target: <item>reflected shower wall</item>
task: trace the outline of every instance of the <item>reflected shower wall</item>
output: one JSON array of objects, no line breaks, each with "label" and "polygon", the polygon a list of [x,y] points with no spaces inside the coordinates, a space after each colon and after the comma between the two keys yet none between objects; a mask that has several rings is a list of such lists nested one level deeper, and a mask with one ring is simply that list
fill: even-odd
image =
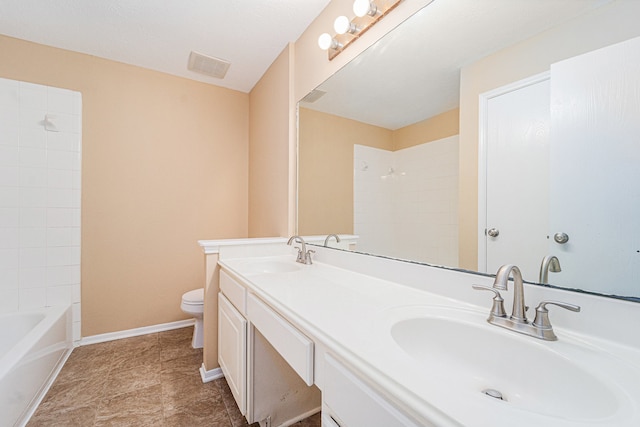
[{"label": "reflected shower wall", "polygon": [[396,151],[390,151],[359,145],[354,145],[354,233],[359,236],[357,250],[376,254],[381,253],[394,257],[450,266],[458,266],[458,135]]}]

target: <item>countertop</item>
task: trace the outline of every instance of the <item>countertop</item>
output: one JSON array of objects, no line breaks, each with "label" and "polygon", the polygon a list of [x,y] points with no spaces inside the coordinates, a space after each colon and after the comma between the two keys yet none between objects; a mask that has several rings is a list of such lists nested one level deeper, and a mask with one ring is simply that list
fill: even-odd
[{"label": "countertop", "polygon": [[[290,256],[220,259],[219,266],[246,282],[249,289],[292,323],[344,360],[388,399],[420,423],[428,420],[442,426],[514,426],[582,426],[586,425],[639,426],[640,381],[634,381],[638,385],[614,390],[618,400],[615,414],[601,418],[565,419],[532,411],[490,398],[472,387],[460,387],[460,382],[451,381],[450,366],[428,366],[406,353],[396,342],[389,331],[395,323],[428,312],[438,317],[439,311],[458,312],[478,321],[478,328],[498,328],[483,321],[488,315],[491,299],[487,298],[487,307],[481,307],[429,291],[429,277],[425,276],[425,289],[418,289],[320,262],[310,265],[296,264]],[[513,339],[532,349],[546,347],[552,351],[576,356],[571,363],[580,366],[598,378],[628,381],[631,377],[640,380],[640,354],[637,350],[595,338],[585,343],[585,336],[560,329],[556,333],[561,337],[559,341],[547,342],[504,330]],[[299,267],[294,272],[257,273],[249,267],[254,262],[292,263]],[[461,344],[468,351],[467,358],[476,356],[473,344]],[[604,366],[590,366],[591,360],[603,360],[611,361]],[[504,363],[517,363],[508,354],[504,354]],[[537,366],[522,366],[522,370],[545,369]],[[579,344],[582,354],[576,354],[573,344]],[[599,357],[594,359],[589,352],[593,352]]]}]

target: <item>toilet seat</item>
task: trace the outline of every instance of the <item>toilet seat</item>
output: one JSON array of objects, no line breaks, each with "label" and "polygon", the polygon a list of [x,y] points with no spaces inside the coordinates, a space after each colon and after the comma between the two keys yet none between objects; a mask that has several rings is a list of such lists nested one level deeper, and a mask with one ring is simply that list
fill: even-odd
[{"label": "toilet seat", "polygon": [[203,348],[204,338],[203,323],[204,301],[204,288],[194,289],[183,294],[181,302],[181,310],[186,314],[193,316],[195,321],[192,342],[192,348]]},{"label": "toilet seat", "polygon": [[186,292],[182,297],[182,303],[186,305],[193,306],[203,305],[204,297],[204,288],[199,288],[201,289],[197,289],[190,291]]}]

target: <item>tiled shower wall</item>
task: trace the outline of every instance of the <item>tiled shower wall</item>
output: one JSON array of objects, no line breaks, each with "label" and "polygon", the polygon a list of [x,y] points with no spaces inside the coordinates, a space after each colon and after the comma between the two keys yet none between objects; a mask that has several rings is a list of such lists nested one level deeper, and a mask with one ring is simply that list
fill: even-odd
[{"label": "tiled shower wall", "polygon": [[359,145],[354,146],[354,233],[360,236],[357,246],[358,251],[385,254],[396,257],[456,267],[458,262],[458,135],[393,152]]},{"label": "tiled shower wall", "polygon": [[4,79],[0,79],[0,314],[62,304],[73,304],[73,331],[75,340],[80,339],[80,249],[81,121],[82,100],[79,92]]}]

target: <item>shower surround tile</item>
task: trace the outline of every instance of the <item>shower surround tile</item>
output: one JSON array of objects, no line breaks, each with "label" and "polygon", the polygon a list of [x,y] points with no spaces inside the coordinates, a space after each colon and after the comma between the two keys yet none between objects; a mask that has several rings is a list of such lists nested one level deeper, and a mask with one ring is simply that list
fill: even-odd
[{"label": "shower surround tile", "polygon": [[[4,294],[0,313],[39,308],[52,305],[68,304],[74,301],[75,287],[80,285],[80,275],[74,271],[80,268],[80,194],[82,98],[79,92],[0,78],[0,242],[0,249],[15,249],[21,255],[16,259],[14,253],[0,252],[0,268],[18,272],[15,285],[19,292],[15,295]],[[45,115],[55,124],[55,132],[45,122]],[[73,322],[79,332],[80,318],[74,316]],[[74,335],[75,341],[80,339],[79,333]]]},{"label": "shower surround tile", "polygon": [[452,266],[457,266],[458,258],[458,137],[454,136],[395,151],[390,151],[359,145],[354,145],[354,234],[359,235],[358,250],[363,252],[380,253],[395,257]]}]

